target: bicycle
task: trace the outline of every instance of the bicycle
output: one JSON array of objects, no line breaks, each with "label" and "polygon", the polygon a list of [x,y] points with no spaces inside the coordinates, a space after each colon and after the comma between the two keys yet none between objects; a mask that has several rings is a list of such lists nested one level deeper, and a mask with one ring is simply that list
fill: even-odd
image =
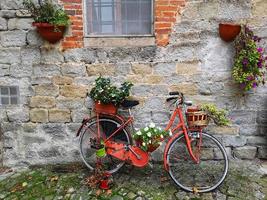
[{"label": "bicycle", "polygon": [[[175,108],[165,129],[166,131],[170,129],[173,134],[168,139],[164,151],[163,157],[164,163],[164,167],[176,185],[188,192],[199,192],[197,193],[211,192],[221,185],[226,177],[229,165],[226,152],[222,144],[213,136],[203,131],[204,125],[191,126],[187,126],[187,122],[183,119],[186,113],[183,109],[193,105],[190,101],[185,101],[184,95],[179,92],[170,92],[167,101],[172,101]],[[149,153],[144,151],[139,147],[134,145],[130,134],[133,130],[133,123],[134,119],[131,113],[131,109],[140,103],[137,101],[128,101],[123,102],[122,107],[128,109],[129,116],[125,118],[117,113],[111,114],[96,112],[95,116],[83,120],[82,124],[77,133],[77,136],[80,136],[80,152],[83,160],[87,167],[92,170],[96,167],[97,163],[101,162],[107,172],[111,174],[117,172],[126,162],[134,166],[143,167],[149,163]],[[107,154],[100,158],[96,155],[97,147],[102,145],[103,145]],[[179,120],[176,124],[177,117]],[[132,128],[131,132],[128,128]]]}]

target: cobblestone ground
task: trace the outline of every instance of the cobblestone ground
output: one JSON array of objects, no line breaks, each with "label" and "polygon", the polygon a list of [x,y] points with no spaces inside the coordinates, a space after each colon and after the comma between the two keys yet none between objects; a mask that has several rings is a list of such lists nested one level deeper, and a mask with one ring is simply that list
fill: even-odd
[{"label": "cobblestone ground", "polygon": [[46,200],[59,199],[68,199],[81,200],[85,199],[116,200],[165,200],[170,199],[179,200],[211,200],[215,199],[222,200],[243,200],[266,199],[267,189],[267,174],[263,172],[260,164],[240,162],[236,161],[231,163],[229,174],[223,185],[216,191],[212,193],[200,194],[193,194],[184,192],[180,190],[168,179],[161,179],[168,176],[162,169],[162,165],[153,165],[153,168],[149,167],[141,170],[127,166],[123,167],[120,172],[113,176],[114,181],[111,189],[107,191],[90,188],[84,185],[84,180],[90,173],[80,165],[76,164],[68,165],[60,165],[41,167],[33,167],[33,168],[15,172],[0,174],[0,199],[15,200],[21,200],[42,199]]}]

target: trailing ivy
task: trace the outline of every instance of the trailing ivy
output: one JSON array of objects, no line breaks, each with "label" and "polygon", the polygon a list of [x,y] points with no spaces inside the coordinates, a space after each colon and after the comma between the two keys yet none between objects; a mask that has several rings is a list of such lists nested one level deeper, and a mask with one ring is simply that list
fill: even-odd
[{"label": "trailing ivy", "polygon": [[209,117],[213,120],[216,125],[221,126],[228,126],[230,124],[230,120],[226,117],[227,113],[224,109],[219,109],[213,104],[205,104],[201,105],[201,110],[205,111]]}]

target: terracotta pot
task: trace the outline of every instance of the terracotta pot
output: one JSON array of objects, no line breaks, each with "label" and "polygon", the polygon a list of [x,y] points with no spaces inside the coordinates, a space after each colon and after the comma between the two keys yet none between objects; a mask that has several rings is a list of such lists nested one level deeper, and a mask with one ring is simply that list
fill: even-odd
[{"label": "terracotta pot", "polygon": [[95,112],[100,113],[115,114],[117,113],[117,107],[113,104],[103,104],[99,102],[95,102]]},{"label": "terracotta pot", "polygon": [[37,31],[43,39],[53,44],[57,43],[57,42],[63,38],[63,36],[66,26],[55,26],[51,24],[47,23],[33,23],[32,25],[36,27],[37,27]]},{"label": "terracotta pot", "polygon": [[226,42],[230,42],[234,40],[236,36],[240,33],[241,27],[242,26],[234,24],[226,23],[220,23],[219,26],[219,32],[221,39],[225,41]]},{"label": "terracotta pot", "polygon": [[[150,144],[146,147],[148,147],[147,152],[152,152],[156,150],[160,145],[158,144],[156,145]],[[141,147],[143,140],[139,139],[140,140],[136,140],[136,145],[139,147]]]}]

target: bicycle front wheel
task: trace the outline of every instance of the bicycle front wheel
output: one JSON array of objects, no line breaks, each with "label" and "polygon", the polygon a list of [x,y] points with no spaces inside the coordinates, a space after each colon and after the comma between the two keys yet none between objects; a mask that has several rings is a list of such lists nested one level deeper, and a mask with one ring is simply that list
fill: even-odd
[{"label": "bicycle front wheel", "polygon": [[[120,169],[123,166],[124,162],[115,158],[111,156],[107,155],[99,159],[96,155],[97,150],[94,143],[97,141],[103,141],[109,136],[116,131],[121,124],[116,121],[112,119],[104,118],[100,118],[98,124],[97,120],[93,121],[86,126],[80,138],[80,151],[82,159],[86,165],[90,170],[94,170],[97,164],[97,162],[101,162],[101,164],[104,170],[110,173],[114,173]],[[127,144],[132,144],[131,138],[126,130],[122,129],[111,138],[109,139],[112,141]]]},{"label": "bicycle front wheel", "polygon": [[167,163],[169,167],[169,171],[168,172],[173,181],[180,187],[184,190],[190,192],[196,192],[200,193],[209,192],[214,190],[221,185],[226,176],[228,169],[228,160],[226,152],[223,146],[217,139],[207,133],[193,132],[188,134],[191,142],[193,153],[199,160],[197,163],[191,158],[186,145],[185,137],[186,136],[182,135],[172,142],[168,150],[167,155]]}]

